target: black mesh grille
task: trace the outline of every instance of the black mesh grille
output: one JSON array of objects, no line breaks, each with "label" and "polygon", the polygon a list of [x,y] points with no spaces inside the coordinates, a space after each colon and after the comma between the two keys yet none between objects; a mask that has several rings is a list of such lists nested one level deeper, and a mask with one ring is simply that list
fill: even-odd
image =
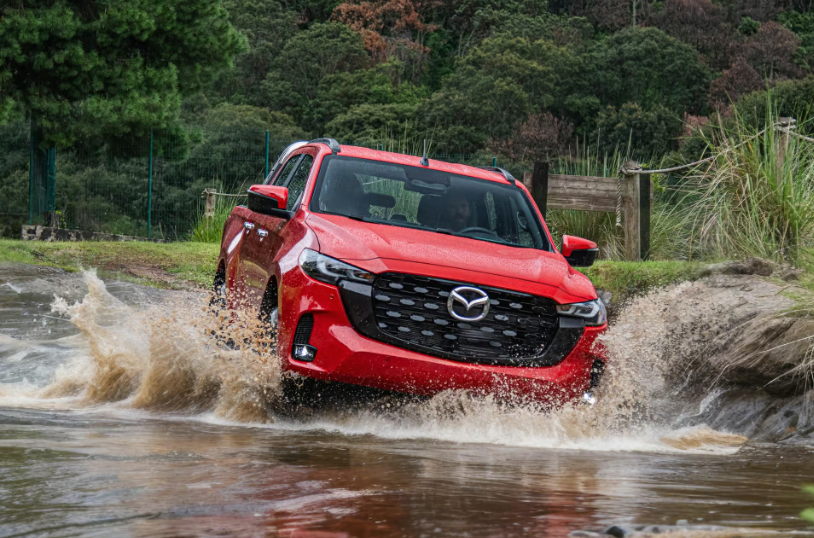
[{"label": "black mesh grille", "polygon": [[293,345],[309,345],[310,337],[313,327],[314,321],[312,314],[303,314],[300,319],[296,329],[293,341]]},{"label": "black mesh grille", "polygon": [[551,299],[481,286],[474,286],[488,294],[490,301],[490,308],[487,316],[479,322],[464,322],[454,319],[447,310],[447,303],[450,293],[459,286],[470,286],[464,283],[403,274],[384,273],[375,280],[372,298],[375,320],[379,330],[390,337],[403,342],[410,348],[421,347],[429,354],[454,356],[469,359],[525,359],[537,357],[543,354],[557,332],[558,322],[555,303]]}]

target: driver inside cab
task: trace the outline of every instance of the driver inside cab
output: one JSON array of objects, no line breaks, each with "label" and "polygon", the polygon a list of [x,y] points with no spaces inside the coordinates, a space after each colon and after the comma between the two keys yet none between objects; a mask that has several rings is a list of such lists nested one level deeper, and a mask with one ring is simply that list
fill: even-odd
[{"label": "driver inside cab", "polygon": [[447,196],[447,205],[445,211],[443,222],[445,228],[455,232],[459,232],[464,229],[472,226],[471,221],[472,213],[469,201],[467,197],[463,191],[452,191]]}]

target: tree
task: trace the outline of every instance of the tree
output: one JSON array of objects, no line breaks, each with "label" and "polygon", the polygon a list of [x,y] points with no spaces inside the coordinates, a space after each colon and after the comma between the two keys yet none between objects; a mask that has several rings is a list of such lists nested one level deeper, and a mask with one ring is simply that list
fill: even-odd
[{"label": "tree", "polygon": [[814,11],[803,13],[793,11],[789,11],[780,14],[777,20],[801,39],[801,46],[806,48],[808,54],[814,54]]},{"label": "tree", "polygon": [[236,105],[228,103],[223,103],[210,110],[199,120],[199,124],[209,129],[226,130],[253,130],[258,132],[268,130],[272,139],[287,140],[301,139],[307,136],[305,132],[299,128],[291,117],[283,113],[270,110],[266,108],[243,105]]},{"label": "tree", "polygon": [[638,103],[645,109],[652,109],[657,106],[662,106],[679,114],[685,112],[700,113],[706,108],[706,96],[710,80],[708,68],[701,62],[697,52],[691,47],[674,39],[655,27],[642,28],[631,28],[617,33],[598,46],[598,68],[597,93],[603,103],[618,107],[628,102]]},{"label": "tree", "polygon": [[774,21],[770,21],[763,24],[755,35],[747,39],[738,55],[740,56],[760,74],[771,82],[776,78],[795,78],[801,75],[801,70],[794,62],[795,55],[800,44],[800,39],[792,32]]},{"label": "tree", "polygon": [[501,140],[507,137],[525,121],[530,114],[550,110],[556,113],[564,109],[566,98],[571,95],[584,94],[584,75],[591,70],[585,68],[581,57],[568,47],[560,47],[547,40],[532,41],[526,38],[517,38],[501,35],[486,40],[467,55],[439,92],[435,93],[421,108],[419,116],[425,119],[439,150],[453,152],[467,152],[482,148],[488,140]]},{"label": "tree", "polygon": [[[762,128],[767,118],[773,115],[794,117],[798,123],[798,129],[808,133],[812,133],[811,119],[814,114],[811,105],[812,95],[814,95],[814,75],[801,80],[791,80],[781,81],[768,90],[764,89],[742,97],[736,106],[740,116],[750,123],[753,127]],[[772,114],[768,114],[767,107],[771,102]]]},{"label": "tree", "polygon": [[494,141],[489,145],[493,151],[514,161],[546,161],[553,157],[565,152],[572,139],[574,128],[573,124],[559,119],[547,112],[530,116],[517,131],[511,134],[506,140]]},{"label": "tree", "polygon": [[645,0],[585,0],[578,2],[574,14],[586,16],[598,29],[604,31],[615,32],[627,27],[637,26],[641,20],[645,20],[650,8],[649,3]]},{"label": "tree", "polygon": [[382,62],[392,57],[397,58],[412,81],[417,81],[423,70],[424,62],[430,50],[423,43],[425,38],[439,27],[424,22],[419,12],[421,6],[414,0],[372,0],[374,1],[348,2],[339,5],[334,11],[331,19],[344,23],[364,37],[365,47],[375,61]]},{"label": "tree", "polygon": [[453,153],[471,153],[484,147],[489,139],[501,139],[505,137],[528,116],[530,110],[529,97],[520,84],[508,77],[493,77],[477,70],[470,65],[456,71],[453,82],[444,89],[432,95],[420,108],[418,116],[425,122],[427,130],[433,132],[433,142],[438,151]]},{"label": "tree", "polygon": [[707,61],[713,67],[719,68],[727,66],[727,49],[732,38],[733,30],[727,19],[727,14],[724,8],[707,0],[668,0],[661,11],[653,13],[648,19],[648,24],[655,26],[680,41],[694,47]]},{"label": "tree", "polygon": [[765,87],[765,81],[747,62],[740,58],[735,61],[729,69],[723,71],[722,76],[711,83],[709,99],[712,107],[720,111],[738,100],[741,96],[761,89]]},{"label": "tree", "polygon": [[275,59],[274,66],[263,83],[263,96],[271,107],[289,112],[298,123],[310,130],[313,126],[308,124],[309,117],[308,112],[318,95],[320,83],[325,77],[342,72],[351,72],[366,66],[369,60],[361,36],[344,24],[336,22],[316,23],[306,30],[299,32],[287,42]]},{"label": "tree", "polygon": [[794,63],[800,41],[790,30],[771,21],[761,25],[757,31],[736,47],[732,64],[722,75],[711,84],[709,99],[713,107],[721,110],[744,95],[762,89],[778,80],[799,77],[805,72]]},{"label": "tree", "polygon": [[726,8],[729,13],[730,20],[736,23],[745,17],[747,17],[761,22],[770,20],[776,15],[782,2],[778,0],[724,0],[720,3]]},{"label": "tree", "polygon": [[599,116],[597,123],[597,129],[593,137],[598,143],[601,150],[611,152],[618,148],[630,147],[636,154],[653,155],[663,154],[677,146],[677,142],[682,130],[682,123],[680,117],[670,110],[661,106],[656,106],[649,110],[644,109],[636,103],[626,103],[619,107],[607,107]]},{"label": "tree", "polygon": [[325,126],[337,116],[347,113],[350,108],[359,105],[383,105],[402,104],[417,105],[425,93],[418,87],[410,83],[399,83],[402,66],[398,60],[391,60],[390,62],[379,64],[369,69],[362,69],[352,72],[339,72],[322,78],[317,89],[317,96],[306,111],[306,123],[318,134],[325,132]]},{"label": "tree", "polygon": [[40,122],[49,141],[67,143],[79,137],[120,136],[144,131],[150,126],[166,126],[176,121],[182,98],[208,84],[220,70],[229,66],[236,54],[245,50],[245,40],[229,22],[227,13],[218,0],[188,0],[184,2],[169,0],[109,0],[105,2],[31,0],[4,4],[0,19],[0,108],[6,111],[17,103]]},{"label": "tree", "polygon": [[407,104],[398,104],[380,105],[362,104],[348,109],[342,114],[335,117],[326,127],[326,133],[330,136],[348,143],[372,144],[384,140],[409,140],[417,137],[416,105]]},{"label": "tree", "polygon": [[457,56],[463,57],[485,40],[505,32],[515,37],[534,39],[544,38],[552,18],[547,8],[547,1],[541,0],[454,0],[445,4],[448,10],[446,26],[453,37],[453,41],[457,44],[456,51]]},{"label": "tree", "polygon": [[249,50],[235,59],[234,69],[227,71],[217,81],[214,86],[218,99],[227,99],[233,103],[243,103],[261,106],[265,105],[262,93],[258,91],[269,71],[273,68],[276,56],[282,51],[286,42],[297,32],[297,12],[284,10],[279,0],[224,0],[224,7],[228,10],[232,24],[245,35],[248,41]]}]

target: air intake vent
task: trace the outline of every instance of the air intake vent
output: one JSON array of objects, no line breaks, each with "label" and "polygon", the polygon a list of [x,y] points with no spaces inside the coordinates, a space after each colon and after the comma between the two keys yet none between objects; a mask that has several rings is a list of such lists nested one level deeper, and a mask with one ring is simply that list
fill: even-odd
[{"label": "air intake vent", "polygon": [[296,345],[308,345],[313,327],[314,321],[312,314],[304,314],[300,319],[296,329],[293,344]]}]

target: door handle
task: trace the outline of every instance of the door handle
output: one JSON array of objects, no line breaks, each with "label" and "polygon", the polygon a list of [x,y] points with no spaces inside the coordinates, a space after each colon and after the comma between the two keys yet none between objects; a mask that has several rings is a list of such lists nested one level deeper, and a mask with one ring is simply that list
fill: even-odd
[{"label": "door handle", "polygon": [[251,230],[255,228],[255,224],[250,222],[244,222],[244,228],[247,230]]},{"label": "door handle", "polygon": [[269,235],[267,234],[269,233],[266,229],[260,228],[257,230],[257,234],[262,238],[264,238]]}]

